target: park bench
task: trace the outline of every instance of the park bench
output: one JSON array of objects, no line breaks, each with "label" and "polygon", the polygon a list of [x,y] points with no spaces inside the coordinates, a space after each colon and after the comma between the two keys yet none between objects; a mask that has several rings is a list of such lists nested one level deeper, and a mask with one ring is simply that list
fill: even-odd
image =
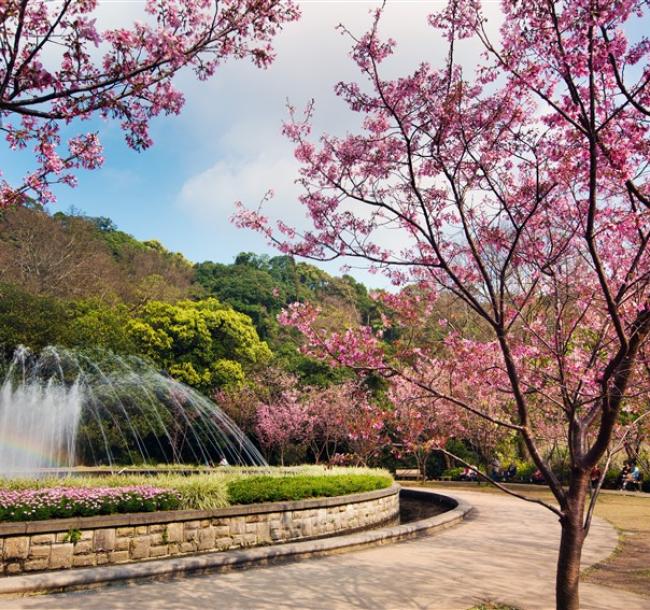
[{"label": "park bench", "polygon": [[395,479],[418,479],[422,477],[418,469],[396,469],[395,474]]}]

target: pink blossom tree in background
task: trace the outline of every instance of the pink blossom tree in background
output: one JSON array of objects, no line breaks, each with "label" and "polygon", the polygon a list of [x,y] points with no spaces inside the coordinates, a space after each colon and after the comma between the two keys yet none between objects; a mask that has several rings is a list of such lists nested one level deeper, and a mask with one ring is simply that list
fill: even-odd
[{"label": "pink blossom tree in background", "polygon": [[306,404],[297,390],[293,389],[283,392],[274,403],[259,405],[257,410],[256,433],[260,443],[267,453],[272,450],[278,450],[280,464],[284,466],[287,449],[291,446],[300,445],[308,442],[311,436],[313,421]]},{"label": "pink blossom tree in background", "polygon": [[[586,0],[502,2],[503,22],[498,40],[490,39],[478,0],[453,0],[429,21],[449,41],[446,64],[436,68],[424,62],[412,73],[392,80],[382,76],[382,62],[395,52],[395,42],[379,37],[380,11],[370,31],[353,39],[352,55],[361,75],[359,82],[338,83],[337,93],[364,121],[357,133],[310,139],[311,107],[303,120],[294,114],[284,133],[296,143],[296,156],[301,163],[302,202],[314,226],[302,234],[281,220],[274,227],[260,211],[241,210],[239,224],[260,230],[283,251],[325,261],[344,256],[366,261],[389,276],[396,287],[417,283],[432,301],[451,295],[474,313],[482,331],[471,336],[451,329],[440,346],[425,349],[405,344],[389,352],[369,327],[328,334],[315,327],[315,308],[296,304],[283,319],[304,331],[311,351],[347,366],[405,380],[439,404],[445,403],[518,434],[557,501],[543,504],[558,516],[562,530],[556,584],[557,608],[578,609],[580,558],[597,494],[589,500],[590,471],[605,457],[629,398],[649,390],[639,356],[650,332],[649,290],[650,190],[649,163],[650,69],[648,40],[629,41],[626,32],[637,31],[649,8],[644,0]],[[564,485],[544,458],[541,441],[548,418],[561,424],[569,459],[568,485]],[[481,41],[486,55],[473,74],[465,73],[453,53],[469,36]],[[400,249],[386,247],[384,237],[401,235]]]},{"label": "pink blossom tree in background", "polygon": [[93,169],[103,164],[102,149],[97,133],[82,133],[63,140],[62,129],[77,119],[85,120],[95,116],[118,121],[131,148],[141,150],[150,147],[149,121],[160,114],[179,114],[185,99],[172,83],[172,77],[182,68],[191,69],[202,81],[212,76],[219,65],[230,58],[249,58],[260,67],[266,67],[273,59],[271,41],[284,24],[298,18],[298,10],[291,0],[148,0],[144,5],[146,21],[119,28],[102,30],[97,25],[98,0],[4,0],[0,5],[0,128],[11,150],[32,149],[37,167],[27,174],[21,184],[11,184],[0,175],[0,208],[34,199],[45,203],[54,199],[50,186],[54,183],[75,184],[74,170],[78,168]]},{"label": "pink blossom tree in background", "polygon": [[293,383],[267,402],[257,402],[255,434],[267,452],[277,450],[280,462],[284,465],[288,449],[309,448],[316,463],[325,462],[367,466],[383,449],[387,444],[385,428],[387,414],[372,398],[368,391],[357,381],[348,381],[325,388],[315,387],[300,387],[295,377]]},{"label": "pink blossom tree in background", "polygon": [[432,397],[402,378],[396,378],[389,388],[389,399],[395,408],[387,414],[388,422],[392,429],[394,437],[394,450],[398,456],[409,455],[413,457],[422,480],[427,480],[426,464],[434,451],[444,452],[448,439],[461,436],[466,432],[456,411],[451,404]]},{"label": "pink blossom tree in background", "polygon": [[386,427],[386,412],[361,385],[357,384],[350,389],[348,395],[350,399],[346,406],[343,421],[343,429],[345,433],[345,439],[348,453],[343,455],[339,454],[338,458],[344,463],[357,466],[368,466],[378,457],[389,442]]},{"label": "pink blossom tree in background", "polygon": [[329,463],[347,442],[349,433],[348,426],[351,412],[355,411],[360,390],[355,382],[345,382],[325,388],[306,388],[306,407],[311,417],[312,423],[309,445],[311,451],[317,464],[323,461]]}]

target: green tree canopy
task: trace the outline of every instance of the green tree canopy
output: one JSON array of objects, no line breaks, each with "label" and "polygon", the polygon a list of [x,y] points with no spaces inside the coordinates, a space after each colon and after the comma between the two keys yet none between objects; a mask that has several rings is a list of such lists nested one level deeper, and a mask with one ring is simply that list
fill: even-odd
[{"label": "green tree canopy", "polygon": [[199,301],[182,300],[174,304],[157,301],[148,302],[129,323],[129,331],[139,351],[150,358],[159,366],[180,380],[204,391],[233,384],[243,384],[246,371],[269,362],[272,354],[266,342],[261,341],[249,317],[224,305],[213,297]]}]

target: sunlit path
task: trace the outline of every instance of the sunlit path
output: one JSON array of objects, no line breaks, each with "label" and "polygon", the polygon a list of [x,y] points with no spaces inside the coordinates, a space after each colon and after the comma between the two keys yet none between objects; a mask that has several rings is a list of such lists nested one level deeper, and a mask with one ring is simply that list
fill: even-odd
[{"label": "sunlit path", "polygon": [[[554,570],[559,534],[555,517],[544,508],[504,496],[455,490],[449,491],[475,505],[475,512],[465,523],[432,537],[336,556],[225,574],[191,577],[165,582],[152,582],[51,596],[1,601],[0,608],[49,609],[82,609],[97,608],[119,610],[209,608],[371,608],[400,609],[423,608],[464,610],[483,600],[492,600],[515,605],[525,610],[554,608]],[[582,584],[582,607],[592,610],[650,610],[650,599],[591,584]],[[591,564],[607,557],[616,546],[616,531],[604,521],[596,519],[585,549],[584,564]]]}]

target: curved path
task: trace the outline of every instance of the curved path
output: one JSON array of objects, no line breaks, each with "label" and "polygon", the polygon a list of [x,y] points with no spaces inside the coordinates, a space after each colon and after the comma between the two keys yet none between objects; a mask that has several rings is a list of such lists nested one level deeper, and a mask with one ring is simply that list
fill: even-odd
[{"label": "curved path", "polygon": [[[554,567],[559,537],[559,526],[554,515],[542,507],[505,496],[449,489],[449,493],[468,501],[476,508],[465,522],[435,535],[410,541],[327,557],[221,574],[197,576],[162,582],[148,582],[59,595],[0,601],[0,609],[139,610],[232,609],[326,609],[341,608],[465,610],[482,601],[492,600],[529,610],[554,609]],[[591,584],[583,584],[581,588],[582,606],[590,610],[650,610],[650,599]],[[617,533],[607,522],[595,519],[584,553],[585,567],[606,558],[617,545]]]}]

